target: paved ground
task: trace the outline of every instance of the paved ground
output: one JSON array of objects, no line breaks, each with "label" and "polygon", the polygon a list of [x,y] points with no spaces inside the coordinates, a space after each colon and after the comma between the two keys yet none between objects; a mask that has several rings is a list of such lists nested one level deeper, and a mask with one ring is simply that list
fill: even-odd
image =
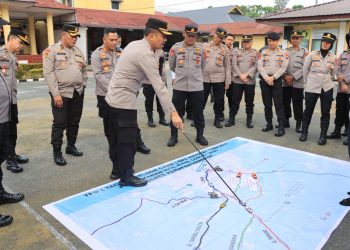
[{"label": "paved ground", "polygon": [[[11,214],[16,218],[11,226],[0,229],[0,249],[88,249],[88,247],[44,210],[43,205],[109,182],[108,178],[111,168],[111,164],[108,158],[106,140],[103,134],[102,120],[97,117],[96,98],[94,92],[94,81],[90,78],[86,92],[84,110],[77,145],[84,153],[83,158],[65,157],[69,164],[64,167],[58,167],[53,163],[50,139],[52,115],[50,109],[50,101],[45,82],[31,83],[22,83],[19,87],[19,110],[20,114],[19,135],[17,152],[27,154],[30,158],[30,162],[24,166],[24,172],[19,174],[10,173],[3,165],[5,185],[9,190],[25,193],[26,199],[19,204],[1,205],[0,210],[1,214]],[[245,118],[244,109],[240,111],[234,127],[219,129],[213,127],[213,119],[212,104],[208,105],[205,111],[206,123],[205,135],[211,145],[224,141],[233,137],[238,136],[319,154],[348,161],[347,148],[343,146],[341,140],[330,140],[326,146],[318,146],[317,142],[320,130],[319,125],[320,114],[318,105],[311,124],[308,141],[304,143],[298,142],[298,135],[294,131],[294,122],[291,124],[293,128],[286,130],[286,136],[279,138],[275,137],[272,132],[266,133],[260,132],[265,123],[263,113],[263,108],[259,88],[257,88],[256,106],[254,118],[255,128],[249,130],[245,126]],[[139,125],[142,130],[142,136],[145,142],[152,150],[150,155],[137,154],[135,168],[137,172],[193,152],[194,148],[189,144],[183,136],[179,135],[179,144],[174,148],[165,147],[170,133],[170,128],[162,126],[151,128],[146,125],[147,120],[143,104],[144,98],[140,94],[139,101]],[[350,229],[350,217],[348,213],[323,249],[349,249],[350,243],[349,233]],[[190,125],[190,121],[186,121],[186,132],[195,140],[195,130]],[[159,117],[155,113],[156,121]],[[344,190],[344,197],[346,192],[350,190]],[[333,129],[332,123],[329,130]]]}]

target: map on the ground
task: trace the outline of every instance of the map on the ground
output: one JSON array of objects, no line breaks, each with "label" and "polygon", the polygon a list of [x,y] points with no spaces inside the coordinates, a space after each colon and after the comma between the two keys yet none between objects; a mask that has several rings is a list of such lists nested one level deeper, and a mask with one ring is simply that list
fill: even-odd
[{"label": "map on the ground", "polygon": [[338,204],[350,189],[350,163],[318,155],[241,138],[234,138],[201,151],[217,172],[241,200],[245,202],[246,206],[241,205],[224,183],[198,152],[183,157],[142,172],[137,175],[148,180],[148,185],[140,188],[120,187],[117,181],[95,188],[44,206],[46,210],[93,249],[150,249],[154,250],[205,249],[255,249],[259,250],[286,249],[320,249],[350,209]]}]

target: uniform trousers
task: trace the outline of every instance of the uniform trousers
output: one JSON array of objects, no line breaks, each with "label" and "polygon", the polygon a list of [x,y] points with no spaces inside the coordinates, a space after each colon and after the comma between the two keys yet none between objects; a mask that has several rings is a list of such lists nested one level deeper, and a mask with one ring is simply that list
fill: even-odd
[{"label": "uniform trousers", "polygon": [[134,158],[136,151],[137,143],[136,145],[137,131],[138,128],[137,123],[137,110],[120,109],[111,107],[109,107],[109,120],[108,133],[110,145],[109,149],[110,151],[110,158],[113,164],[113,171],[119,171],[121,179],[125,179],[132,176],[132,169],[134,165]]},{"label": "uniform trousers", "polygon": [[285,122],[285,116],[283,107],[282,96],[282,79],[281,77],[275,80],[274,79],[274,84],[270,87],[263,78],[261,78],[260,83],[260,85],[262,96],[264,107],[265,116],[266,122],[271,123],[272,123],[273,114],[272,110],[272,106],[274,105],[279,124],[284,124]]},{"label": "uniform trousers", "polygon": [[232,96],[231,104],[232,108],[230,108],[230,117],[234,117],[237,115],[242,97],[244,92],[245,103],[246,105],[246,113],[248,117],[252,117],[252,116],[254,112],[254,103],[255,89],[255,85],[241,84],[233,83],[229,86],[231,86]]},{"label": "uniform trousers", "polygon": [[143,84],[143,93],[145,97],[145,107],[146,113],[152,113],[153,111],[153,107],[154,97],[156,97],[157,111],[159,115],[160,118],[164,118],[165,114],[161,106],[159,99],[156,94],[152,85],[150,84]]},{"label": "uniform trousers", "polygon": [[8,148],[7,159],[9,159],[13,158],[15,154],[15,150],[17,139],[17,133],[18,115],[18,108],[17,104],[11,104],[11,120],[8,125]]},{"label": "uniform trousers", "polygon": [[51,94],[51,102],[53,117],[54,118],[52,127],[51,142],[55,150],[60,150],[63,143],[63,134],[66,129],[66,133],[68,144],[75,145],[78,133],[80,120],[82,115],[84,96],[84,91],[81,95],[75,90],[72,98],[62,97],[63,107],[59,108],[55,107],[54,102],[53,96]]},{"label": "uniform trousers", "polygon": [[232,97],[233,99],[232,95],[233,97],[233,84],[231,81],[231,84],[230,84],[228,89],[226,91],[226,96],[228,100],[229,111],[229,115],[232,116],[233,112],[232,108],[233,102]]},{"label": "uniform trousers", "polygon": [[283,103],[286,120],[292,117],[291,103],[292,101],[293,109],[294,119],[298,121],[302,121],[303,111],[303,101],[304,97],[303,88],[296,88],[291,86],[289,87],[283,87]]},{"label": "uniform trousers", "polygon": [[6,123],[0,123],[0,191],[4,190],[2,183],[3,171],[2,173],[1,165],[5,160],[7,158],[9,142],[9,135],[8,137],[9,129],[9,122],[4,122]]},{"label": "uniform trousers", "polygon": [[[173,94],[172,101],[176,110],[182,119],[185,113],[185,106],[186,100],[191,106],[193,111],[192,112],[194,124],[196,129],[204,129],[205,125],[203,111],[204,94],[203,91],[196,91],[190,92],[178,90],[173,90]],[[171,122],[171,128],[172,134],[177,132],[177,130]]]},{"label": "uniform trousers", "polygon": [[336,111],[335,118],[334,122],[335,126],[341,128],[344,124],[346,128],[349,126],[349,97],[350,95],[347,93],[339,93],[338,91],[336,98]]},{"label": "uniform trousers", "polygon": [[320,98],[321,110],[321,118],[320,120],[321,130],[326,133],[328,129],[330,120],[330,111],[333,99],[333,88],[325,92],[322,88],[321,94],[317,93],[305,92],[305,109],[303,114],[302,125],[304,127],[308,127],[311,121],[311,120],[315,106],[317,102],[318,98]]},{"label": "uniform trousers", "polygon": [[203,108],[205,108],[209,94],[210,94],[211,88],[213,88],[214,100],[215,98],[213,108],[215,116],[215,119],[220,119],[218,118],[224,117],[224,103],[225,89],[225,85],[223,82],[217,83],[212,83],[204,82],[204,103]]}]

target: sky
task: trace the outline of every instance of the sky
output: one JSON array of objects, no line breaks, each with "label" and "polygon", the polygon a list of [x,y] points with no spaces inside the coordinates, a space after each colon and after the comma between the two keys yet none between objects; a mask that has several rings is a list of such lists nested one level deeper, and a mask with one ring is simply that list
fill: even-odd
[{"label": "sky", "polygon": [[[245,1],[239,0],[155,0],[156,10],[166,13],[169,12],[175,12],[188,10],[201,9],[206,8],[210,6],[216,7],[220,6],[237,5],[255,5],[274,6],[274,0],[243,0]],[[316,0],[290,0],[287,6],[291,8],[293,5],[302,4],[304,7],[314,5],[316,2]],[[318,0],[318,4],[333,1],[331,0]]]}]

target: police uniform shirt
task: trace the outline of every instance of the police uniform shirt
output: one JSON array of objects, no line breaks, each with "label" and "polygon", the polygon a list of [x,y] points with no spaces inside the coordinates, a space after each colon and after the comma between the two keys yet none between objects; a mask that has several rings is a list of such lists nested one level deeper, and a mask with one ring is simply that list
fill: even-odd
[{"label": "police uniform shirt", "polygon": [[[289,63],[286,72],[287,75],[289,75],[293,76],[293,87],[298,88],[302,88],[304,87],[303,68],[304,61],[307,55],[308,55],[308,51],[304,48],[300,47],[296,48],[291,47],[286,50],[288,54],[289,59]],[[282,86],[286,86],[285,84]]]},{"label": "police uniform shirt", "polygon": [[[250,49],[246,49],[242,48],[237,51],[233,58],[233,72],[234,78],[231,80],[235,83],[242,84],[256,85],[256,81],[255,77],[257,72],[257,63],[259,55],[258,51],[252,48]],[[248,74],[248,82],[246,83],[240,80],[239,76],[241,75],[239,74]]]},{"label": "police uniform shirt", "polygon": [[17,67],[17,61],[15,56],[13,53],[9,52],[5,46],[1,46],[3,47],[0,47],[0,66],[2,75],[3,75],[8,86],[11,91],[12,99],[12,104],[17,104],[17,81],[16,77]]},{"label": "police uniform shirt", "polygon": [[10,113],[11,95],[11,90],[7,84],[4,77],[1,72],[0,74],[0,123],[4,123],[10,121]]},{"label": "police uniform shirt", "polygon": [[186,46],[184,42],[181,42],[174,44],[169,53],[169,66],[172,71],[175,72],[175,78],[173,86],[173,89],[181,91],[193,92],[194,91],[203,91],[203,71],[206,65],[205,58],[205,52],[203,47],[200,43],[196,43],[192,46]]},{"label": "police uniform shirt", "polygon": [[219,46],[216,46],[212,43],[205,43],[204,46],[206,52],[207,62],[203,74],[203,81],[210,83],[216,83],[225,82],[225,84],[231,84],[231,69],[230,58],[227,47],[221,43]]},{"label": "police uniform shirt", "polygon": [[75,47],[71,48],[66,48],[59,42],[56,44],[51,46],[44,51],[43,69],[44,76],[48,84],[49,90],[54,97],[59,95],[63,97],[72,98],[75,90],[81,95],[87,83],[87,76],[86,63],[83,55],[79,48]]},{"label": "police uniform shirt", "polygon": [[228,51],[229,59],[231,67],[231,81],[233,81],[233,80],[235,76],[234,77],[233,62],[233,58],[237,52],[238,50],[238,49],[233,47],[229,48],[227,46]]},{"label": "police uniform shirt", "polygon": [[[336,73],[337,77],[342,76],[344,79],[343,83],[344,81],[349,87],[350,83],[350,48],[349,50],[342,52],[343,53],[339,56],[337,69]],[[338,92],[340,92],[340,85],[342,84],[339,84],[338,87]],[[348,93],[350,93],[350,86],[349,89]]]},{"label": "police uniform shirt", "polygon": [[106,96],[106,101],[111,107],[123,109],[137,110],[137,94],[142,85],[143,80],[147,77],[150,81],[161,103],[164,112],[171,112],[176,111],[171,101],[170,95],[165,85],[162,81],[159,72],[156,54],[152,49],[149,43],[146,39],[141,39],[143,40],[134,41],[128,44],[128,45],[123,51],[118,61],[117,67],[111,79]]},{"label": "police uniform shirt", "polygon": [[269,76],[273,76],[276,80],[277,79],[282,76],[285,72],[288,66],[288,56],[286,52],[281,49],[282,48],[277,47],[275,50],[271,50],[268,48],[263,50],[261,54],[260,58],[258,61],[258,70],[262,77],[265,79]]},{"label": "police uniform shirt", "polygon": [[[163,50],[159,49],[155,51],[155,53],[157,60],[158,70],[160,66],[160,61],[159,63],[160,57],[163,57],[164,58],[164,62],[162,66],[162,73],[161,77],[163,82],[166,83],[167,81],[167,79],[165,69],[165,52]],[[147,77],[143,82],[143,84],[149,84],[149,85],[151,84],[149,80],[148,79]]]},{"label": "police uniform shirt", "polygon": [[93,73],[96,80],[96,90],[95,88],[96,95],[102,96],[106,96],[107,91],[110,80],[111,79],[117,64],[118,59],[120,55],[120,53],[116,51],[111,51],[105,50],[103,46],[100,46],[92,53],[91,58],[91,64]]},{"label": "police uniform shirt", "polygon": [[316,93],[321,94],[322,89],[326,92],[334,87],[334,84],[332,80],[334,77],[336,69],[336,59],[335,55],[330,51],[325,58],[322,57],[320,51],[312,51],[306,58],[304,63],[303,70],[303,75],[306,82],[304,87],[305,91],[312,93]]}]

